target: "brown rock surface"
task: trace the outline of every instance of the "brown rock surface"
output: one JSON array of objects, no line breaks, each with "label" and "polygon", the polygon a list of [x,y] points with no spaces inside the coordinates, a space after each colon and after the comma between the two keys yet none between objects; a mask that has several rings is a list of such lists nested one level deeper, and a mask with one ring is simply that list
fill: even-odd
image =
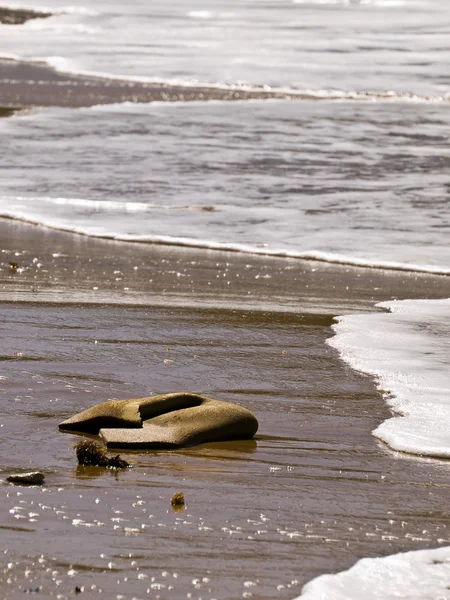
[{"label": "brown rock surface", "polygon": [[258,428],[257,419],[250,411],[236,404],[214,400],[197,394],[185,393],[174,393],[139,399],[123,400],[111,400],[92,407],[70,418],[59,425],[60,430],[99,434],[108,448],[146,449],[182,447],[208,442],[252,438]]}]

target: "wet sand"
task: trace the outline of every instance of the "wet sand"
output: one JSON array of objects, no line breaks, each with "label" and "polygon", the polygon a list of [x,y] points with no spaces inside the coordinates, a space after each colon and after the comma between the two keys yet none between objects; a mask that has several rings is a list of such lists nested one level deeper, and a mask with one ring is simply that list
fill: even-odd
[{"label": "wet sand", "polygon": [[[166,83],[152,82],[147,83],[123,79],[70,74],[55,70],[44,63],[0,59],[0,107],[26,108],[56,106],[65,107],[85,107],[102,104],[110,104],[128,102],[136,103],[163,102],[190,102],[263,100],[278,99],[295,101],[306,100],[343,100],[339,93],[328,97],[318,94],[299,91],[284,91],[255,87],[232,86],[224,88],[210,86],[176,85]],[[349,93],[348,99],[360,101],[387,100],[393,99],[391,92],[376,92],[366,91],[356,95]],[[404,93],[402,97],[412,99],[416,98],[414,94]]]},{"label": "wet sand", "polygon": [[[315,261],[259,256],[240,253],[141,243],[125,243],[69,234],[7,219],[0,219],[0,301],[12,300],[16,302],[107,303],[164,306],[186,306],[217,307],[299,313],[306,312],[334,315],[370,309],[378,302],[395,299],[448,297],[450,292],[450,277],[408,272],[358,268]],[[11,271],[9,264],[12,260],[18,263],[18,272]]]},{"label": "wet sand", "polygon": [[258,89],[224,88],[168,85],[161,83],[146,83],[89,76],[72,75],[59,72],[44,64],[0,59],[0,106],[30,107],[41,106],[83,107],[101,104],[128,102],[148,102],[159,101],[170,102],[207,101],[214,100],[229,101],[259,99],[306,99],[307,95],[300,95]]},{"label": "wet sand", "polygon": [[[0,590],[3,597],[16,599],[37,586],[46,597],[71,598],[77,585],[87,597],[180,599],[295,598],[304,583],[319,574],[344,570],[360,558],[449,544],[448,507],[448,462],[419,459],[390,452],[369,434],[389,413],[372,380],[351,370],[326,343],[335,314],[373,309],[375,301],[407,297],[448,297],[450,278],[333,266],[320,263],[91,239],[0,220],[0,382],[2,479],[15,470],[39,468],[46,472],[46,485],[39,489],[0,484],[1,524],[4,559],[0,568]],[[256,413],[261,425],[255,441],[208,444],[181,451],[126,454],[134,468],[117,474],[100,469],[76,467],[73,445],[77,437],[57,432],[57,424],[66,417],[104,399],[134,397],[179,390],[195,391],[241,404]],[[183,512],[172,512],[169,498],[181,490],[188,501]],[[8,264],[18,262],[15,272]]]}]

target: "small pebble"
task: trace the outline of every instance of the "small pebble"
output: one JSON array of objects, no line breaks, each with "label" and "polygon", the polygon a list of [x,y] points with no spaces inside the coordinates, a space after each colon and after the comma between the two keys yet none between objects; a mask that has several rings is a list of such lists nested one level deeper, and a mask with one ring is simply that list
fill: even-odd
[{"label": "small pebble", "polygon": [[36,472],[32,472],[24,473],[13,474],[7,477],[7,481],[14,483],[30,485],[40,485],[44,483],[45,475],[37,470]]}]

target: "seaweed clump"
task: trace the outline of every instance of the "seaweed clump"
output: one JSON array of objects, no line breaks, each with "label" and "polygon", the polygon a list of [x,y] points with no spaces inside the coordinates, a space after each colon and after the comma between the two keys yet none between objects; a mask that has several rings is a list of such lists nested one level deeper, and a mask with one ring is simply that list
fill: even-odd
[{"label": "seaweed clump", "polygon": [[83,439],[74,446],[79,465],[88,466],[100,466],[118,469],[119,468],[126,468],[130,466],[130,464],[118,455],[111,458],[107,456],[105,449],[94,441]]},{"label": "seaweed clump", "polygon": [[183,507],[185,504],[184,494],[182,493],[175,493],[171,499],[171,503],[172,507],[176,508]]}]

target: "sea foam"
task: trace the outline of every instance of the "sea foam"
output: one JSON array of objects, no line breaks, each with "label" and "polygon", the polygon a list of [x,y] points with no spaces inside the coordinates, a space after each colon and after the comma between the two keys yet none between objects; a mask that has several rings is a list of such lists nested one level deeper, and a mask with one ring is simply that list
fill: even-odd
[{"label": "sea foam", "polygon": [[380,558],[365,558],[359,561],[349,570],[333,575],[321,575],[304,586],[300,597],[296,600],[431,600],[444,599],[448,597],[448,584],[450,577],[450,546],[436,549],[413,551]]},{"label": "sea foam", "polygon": [[395,450],[420,455],[445,458],[450,458],[450,354],[449,350],[450,328],[450,299],[436,300],[409,300],[386,302],[376,305],[390,312],[342,316],[338,318],[338,323],[333,326],[336,336],[328,341],[353,368],[374,376],[389,406],[397,416],[387,420],[373,431],[374,435]]}]

